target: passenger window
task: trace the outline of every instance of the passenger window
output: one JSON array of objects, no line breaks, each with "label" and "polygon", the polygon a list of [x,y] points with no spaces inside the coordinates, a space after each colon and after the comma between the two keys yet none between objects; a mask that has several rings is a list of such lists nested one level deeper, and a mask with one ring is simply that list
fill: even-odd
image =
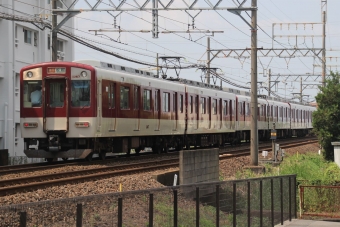
[{"label": "passenger window", "polygon": [[144,90],[143,95],[143,109],[147,111],[150,111],[151,109],[151,90]]},{"label": "passenger window", "polygon": [[130,89],[129,87],[121,86],[120,89],[120,107],[122,110],[127,109],[129,109],[129,93]]},{"label": "passenger window", "polygon": [[165,92],[164,94],[163,92],[163,96],[162,111],[165,112],[170,112],[170,108],[169,104],[170,100],[170,94]]}]

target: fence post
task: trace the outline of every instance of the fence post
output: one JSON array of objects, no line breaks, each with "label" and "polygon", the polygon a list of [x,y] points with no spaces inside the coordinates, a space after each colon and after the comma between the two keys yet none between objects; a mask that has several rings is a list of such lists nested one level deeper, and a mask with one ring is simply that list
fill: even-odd
[{"label": "fence post", "polygon": [[199,203],[200,198],[199,191],[199,187],[196,187],[196,227],[199,227],[200,219],[200,212],[199,214],[200,208],[199,210],[200,201]]},{"label": "fence post", "polygon": [[173,191],[174,195],[174,227],[177,227],[178,225],[178,206],[177,202],[178,204],[177,194],[177,190],[175,190]]},{"label": "fence post", "polygon": [[220,211],[219,213],[220,205],[220,185],[216,185],[216,227],[219,227],[219,215]]},{"label": "fence post", "polygon": [[247,207],[248,205],[247,209],[248,219],[247,217],[248,221],[248,227],[252,226],[251,225],[251,215],[250,210],[251,212],[250,205],[250,194],[251,196],[250,189],[250,181],[248,181],[247,184]]},{"label": "fence post", "polygon": [[280,214],[281,218],[281,225],[283,225],[283,221],[284,223],[283,218],[283,179],[281,176],[280,181],[280,202],[281,216]]},{"label": "fence post", "polygon": [[82,214],[83,216],[82,208],[82,204],[77,204],[76,219],[76,227],[82,227]]},{"label": "fence post", "polygon": [[260,182],[260,226],[263,226],[263,183],[261,179]]},{"label": "fence post", "polygon": [[292,202],[291,201],[292,197],[291,192],[291,177],[289,177],[289,220],[290,222],[292,218],[291,211],[292,211],[291,208]]},{"label": "fence post", "polygon": [[236,227],[236,183],[233,183],[233,227]]},{"label": "fence post", "polygon": [[299,185],[300,203],[299,201],[300,207],[300,218],[302,218],[304,204],[303,203],[304,197],[303,199],[304,193],[304,187]]},{"label": "fence post", "polygon": [[123,225],[122,220],[122,216],[123,208],[122,210],[123,204],[122,198],[118,198],[118,227],[122,227]]},{"label": "fence post", "polygon": [[273,186],[274,188],[273,181],[273,177],[271,180],[271,218],[272,226],[274,226],[274,190]]},{"label": "fence post", "polygon": [[153,194],[150,194],[149,197],[149,226],[152,227],[153,225]]},{"label": "fence post", "polygon": [[20,227],[26,227],[27,226],[26,221],[27,223],[27,212],[20,212]]},{"label": "fence post", "polygon": [[296,194],[297,196],[296,189],[296,175],[294,175],[293,182],[294,188],[293,186],[294,191],[293,189],[294,201],[293,199],[294,203],[294,218],[297,218],[297,206],[296,201],[297,197]]}]

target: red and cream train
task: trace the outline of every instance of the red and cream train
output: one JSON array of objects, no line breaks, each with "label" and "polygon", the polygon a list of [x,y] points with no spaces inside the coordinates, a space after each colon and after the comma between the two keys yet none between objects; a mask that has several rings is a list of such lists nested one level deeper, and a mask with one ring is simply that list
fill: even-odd
[{"label": "red and cream train", "polygon": [[[29,157],[41,157],[51,161],[55,158],[91,158],[94,153],[98,153],[103,159],[108,152],[118,153],[125,152],[129,153],[133,148],[137,153],[147,147],[152,147],[154,152],[166,151],[170,146],[179,149],[191,146],[218,146],[243,140],[250,140],[250,96],[246,92],[233,89],[224,89],[203,83],[186,80],[173,81],[158,78],[153,74],[149,72],[97,61],[84,60],[76,62],[52,62],[30,65],[21,69],[21,130],[25,145],[25,154]],[[264,99],[258,98],[258,134],[260,140],[268,139],[274,122],[279,137],[303,136],[307,134],[312,127],[312,113],[316,107],[284,102],[270,98]],[[31,94],[37,87],[41,87],[42,96],[41,102],[37,104],[32,102]]]}]

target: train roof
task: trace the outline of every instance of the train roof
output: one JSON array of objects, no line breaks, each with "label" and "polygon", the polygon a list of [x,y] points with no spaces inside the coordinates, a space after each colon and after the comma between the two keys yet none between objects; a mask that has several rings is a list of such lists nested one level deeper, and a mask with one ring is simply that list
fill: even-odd
[{"label": "train roof", "polygon": [[[141,70],[125,66],[118,65],[110,63],[94,60],[77,60],[76,63],[81,63],[90,65],[94,67],[102,68],[112,70],[118,71],[125,72],[137,75],[149,77],[159,78],[156,74],[143,70]],[[166,78],[166,80],[189,85],[199,87],[210,89],[221,90],[227,92],[232,93],[236,95],[250,96],[250,92],[249,91],[239,90],[234,88],[226,87],[222,87],[215,85],[202,82],[196,81],[180,78],[175,78],[169,77],[171,78]],[[305,105],[310,106],[307,104],[288,100],[275,97],[271,97],[266,95],[258,95],[258,98],[263,99],[274,101],[292,103],[301,105]]]}]

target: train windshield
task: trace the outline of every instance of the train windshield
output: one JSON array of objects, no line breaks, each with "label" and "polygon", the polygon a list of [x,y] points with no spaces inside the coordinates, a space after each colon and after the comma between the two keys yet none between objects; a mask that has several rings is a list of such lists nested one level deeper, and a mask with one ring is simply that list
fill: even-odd
[{"label": "train windshield", "polygon": [[41,89],[42,81],[40,80],[35,81],[31,80],[33,81],[24,81],[24,87],[23,98],[24,106],[25,108],[30,107],[41,107],[41,98],[42,94],[41,93]]},{"label": "train windshield", "polygon": [[72,107],[81,107],[90,106],[90,81],[88,80],[73,80],[71,86],[71,103]]}]

